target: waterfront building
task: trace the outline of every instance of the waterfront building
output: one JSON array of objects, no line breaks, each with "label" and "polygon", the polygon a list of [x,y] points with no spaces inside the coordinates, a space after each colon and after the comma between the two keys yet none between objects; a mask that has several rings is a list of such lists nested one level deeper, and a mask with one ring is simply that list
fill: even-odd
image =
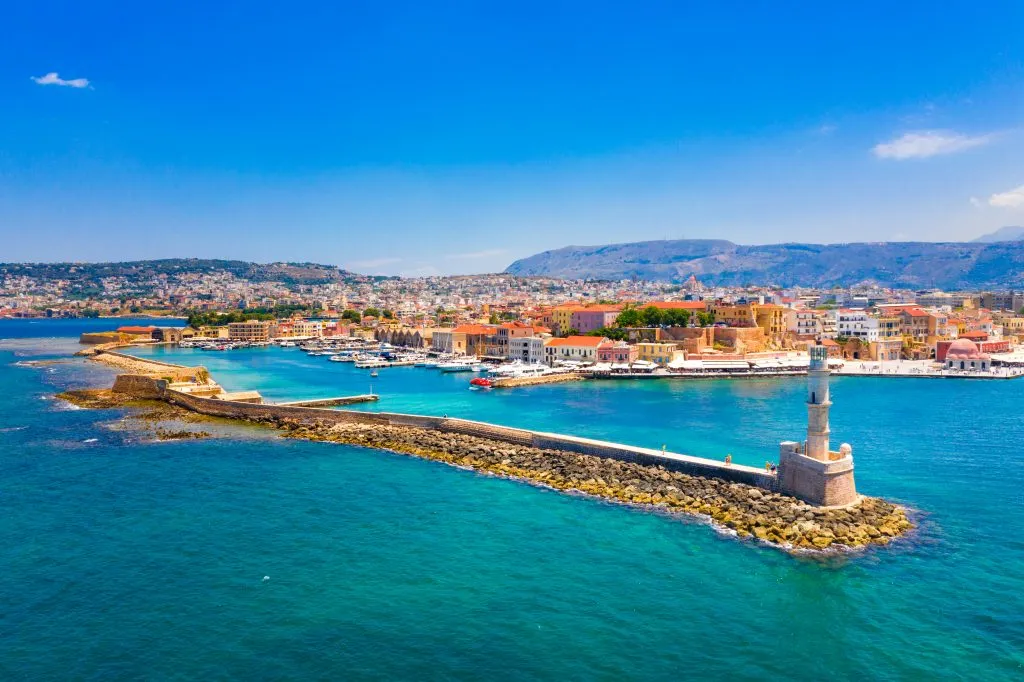
[{"label": "waterfront building", "polygon": [[637,359],[643,361],[655,363],[662,366],[665,366],[677,359],[681,360],[685,357],[685,353],[675,343],[647,342],[642,342],[635,344],[637,352]]},{"label": "waterfront building", "polygon": [[474,356],[486,354],[487,339],[495,332],[495,327],[490,325],[470,324],[464,324],[451,329],[438,329],[433,332],[431,346],[433,350],[443,353]]},{"label": "waterfront building", "polygon": [[830,449],[830,436],[829,413],[831,405],[829,383],[828,352],[824,346],[819,345],[809,348],[810,359],[806,402],[808,411],[807,434],[803,443],[788,441],[781,442],[778,474],[779,490],[814,504],[828,506],[852,504],[859,499],[855,487],[851,445],[843,443],[837,452]]},{"label": "waterfront building", "polygon": [[545,364],[552,365],[559,361],[572,361],[593,363],[597,361],[597,350],[600,344],[609,340],[602,337],[592,336],[571,336],[566,338],[552,338],[545,343],[544,350]]},{"label": "waterfront building", "polygon": [[533,326],[520,322],[508,322],[498,326],[488,344],[487,355],[502,358],[509,358],[510,348],[511,339],[532,337],[536,334]]},{"label": "waterfront building", "polygon": [[991,358],[987,353],[983,353],[974,342],[966,338],[961,338],[951,342],[939,342],[937,349],[937,359],[945,364],[946,369],[970,371],[987,371],[991,365]]},{"label": "waterfront building", "polygon": [[599,345],[597,349],[597,361],[604,363],[631,363],[639,359],[638,350],[637,346],[620,341],[617,342],[609,341]]},{"label": "waterfront building", "polygon": [[297,319],[292,321],[292,335],[299,337],[312,337],[319,338],[323,336],[323,325],[322,321],[314,320]]},{"label": "waterfront building", "polygon": [[509,340],[506,358],[510,360],[519,360],[528,364],[540,364],[544,362],[545,358],[545,338],[538,336],[531,336],[527,337],[511,337]]},{"label": "waterfront building", "polygon": [[228,324],[228,339],[232,341],[236,341],[252,343],[264,343],[270,340],[274,326],[272,322],[268,321],[251,320],[243,322],[233,322]]}]

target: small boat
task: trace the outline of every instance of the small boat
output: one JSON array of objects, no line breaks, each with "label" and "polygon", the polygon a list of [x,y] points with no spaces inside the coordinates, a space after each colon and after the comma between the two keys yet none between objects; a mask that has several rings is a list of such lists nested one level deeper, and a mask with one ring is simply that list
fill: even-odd
[{"label": "small boat", "polygon": [[377,371],[376,370],[372,370],[370,374],[371,377],[378,377],[379,375]]},{"label": "small boat", "polygon": [[493,388],[493,383],[490,379],[482,377],[475,377],[469,382],[471,387],[482,388]]}]

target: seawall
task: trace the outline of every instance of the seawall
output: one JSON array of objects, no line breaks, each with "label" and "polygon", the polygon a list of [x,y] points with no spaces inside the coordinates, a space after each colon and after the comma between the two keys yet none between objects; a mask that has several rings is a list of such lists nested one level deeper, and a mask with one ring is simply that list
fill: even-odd
[{"label": "seawall", "polygon": [[169,404],[203,415],[268,424],[288,432],[292,437],[377,448],[516,479],[564,491],[576,491],[630,504],[651,505],[668,511],[705,516],[717,526],[785,548],[818,549],[883,544],[913,528],[901,507],[877,498],[862,498],[854,505],[843,507],[817,507],[778,491],[775,475],[756,468],[591,439],[520,429],[461,419],[393,413],[373,413],[281,405],[269,405],[201,397],[176,390],[159,377],[137,375],[130,379],[131,390],[144,397],[158,396]]},{"label": "seawall", "polygon": [[496,388],[518,387],[568,382],[571,381],[581,381],[585,379],[583,375],[576,373],[563,373],[549,375],[526,377],[507,377],[494,379],[492,385]]},{"label": "seawall", "polygon": [[463,419],[380,412],[374,413],[281,405],[253,404],[203,398],[163,388],[164,399],[171,403],[202,414],[224,418],[275,421],[296,421],[307,424],[376,424],[384,426],[404,426],[474,436],[508,444],[565,451],[651,466],[661,466],[668,470],[704,477],[712,477],[772,490],[776,489],[776,476],[762,469],[651,449],[585,438],[507,427]]}]

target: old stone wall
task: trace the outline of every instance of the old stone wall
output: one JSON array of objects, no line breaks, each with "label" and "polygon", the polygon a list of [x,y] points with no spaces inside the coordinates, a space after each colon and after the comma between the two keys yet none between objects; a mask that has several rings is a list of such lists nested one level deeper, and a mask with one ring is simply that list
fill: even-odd
[{"label": "old stone wall", "polygon": [[837,506],[851,504],[858,500],[855,485],[852,458],[825,462],[814,460],[804,456],[798,452],[796,443],[785,442],[780,445],[778,491],[814,504],[825,506]]},{"label": "old stone wall", "polygon": [[144,399],[162,399],[166,391],[167,381],[148,375],[119,374],[116,378],[112,390],[115,393],[125,394]]}]

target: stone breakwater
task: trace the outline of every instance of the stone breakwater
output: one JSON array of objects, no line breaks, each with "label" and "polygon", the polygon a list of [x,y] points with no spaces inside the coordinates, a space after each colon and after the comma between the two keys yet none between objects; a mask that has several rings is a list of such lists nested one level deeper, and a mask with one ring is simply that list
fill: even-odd
[{"label": "stone breakwater", "polygon": [[441,432],[407,426],[355,423],[314,423],[278,418],[252,418],[247,421],[267,424],[286,430],[290,437],[349,444],[392,451],[513,478],[563,491],[576,491],[627,504],[651,506],[670,512],[708,517],[714,525],[734,531],[738,536],[752,538],[786,549],[808,550],[847,549],[869,545],[883,545],[913,528],[902,507],[877,498],[863,498],[855,505],[843,508],[817,508],[798,499],[745,484],[666,470],[660,466],[651,466],[565,451],[513,445],[464,434]]}]

